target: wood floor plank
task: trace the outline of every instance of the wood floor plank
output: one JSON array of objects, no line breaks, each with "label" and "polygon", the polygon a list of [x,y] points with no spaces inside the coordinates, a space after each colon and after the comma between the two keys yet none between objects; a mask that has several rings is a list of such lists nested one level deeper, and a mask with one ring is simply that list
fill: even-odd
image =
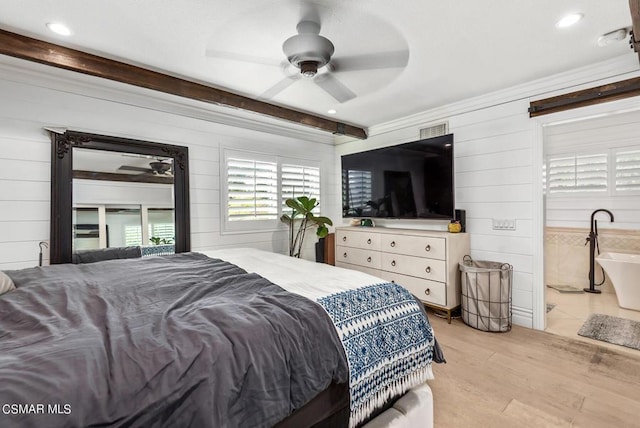
[{"label": "wood floor plank", "polygon": [[430,316],[436,334],[448,363],[434,366],[435,380],[429,382],[434,394],[435,426],[439,428],[454,427],[619,427],[640,427],[640,356],[619,352],[590,343],[516,326],[508,333],[486,333],[470,328],[457,319],[448,325],[445,320]]}]

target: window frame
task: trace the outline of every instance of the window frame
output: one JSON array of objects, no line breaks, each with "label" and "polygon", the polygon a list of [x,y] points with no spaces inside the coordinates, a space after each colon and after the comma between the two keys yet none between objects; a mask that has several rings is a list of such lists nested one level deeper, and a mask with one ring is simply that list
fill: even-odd
[{"label": "window frame", "polygon": [[[543,189],[545,197],[550,198],[561,198],[578,199],[583,198],[606,197],[620,198],[624,197],[640,195],[640,190],[616,190],[616,177],[617,155],[622,152],[631,152],[640,151],[640,145],[624,145],[595,150],[582,151],[576,150],[559,151],[545,156],[543,182]],[[582,157],[595,155],[599,154],[607,156],[606,170],[607,174],[607,187],[606,191],[577,191],[549,192],[548,185],[548,175],[549,162],[552,158],[557,159],[557,158]]]},{"label": "window frame", "polygon": [[[282,164],[314,168],[319,168],[320,191],[319,200],[325,199],[325,190],[323,169],[321,162],[315,160],[238,149],[222,147],[220,174],[220,197],[221,235],[263,232],[275,232],[287,230],[287,226],[279,220],[283,213]],[[230,221],[228,214],[228,161],[232,157],[252,161],[275,162],[277,166],[277,191],[278,209],[277,218],[272,220],[254,220]]]}]

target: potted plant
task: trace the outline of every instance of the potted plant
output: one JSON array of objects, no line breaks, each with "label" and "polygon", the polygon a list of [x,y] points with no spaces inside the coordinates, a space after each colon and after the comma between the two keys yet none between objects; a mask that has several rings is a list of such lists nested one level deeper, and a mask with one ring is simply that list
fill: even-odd
[{"label": "potted plant", "polygon": [[290,256],[299,258],[302,248],[306,231],[311,228],[316,227],[316,235],[320,238],[324,238],[328,233],[328,226],[332,225],[332,221],[328,217],[320,216],[315,216],[311,211],[319,205],[316,198],[310,198],[306,196],[298,196],[300,197],[290,198],[285,201],[285,204],[292,209],[291,214],[285,214],[281,216],[280,220],[289,226],[289,254]]}]

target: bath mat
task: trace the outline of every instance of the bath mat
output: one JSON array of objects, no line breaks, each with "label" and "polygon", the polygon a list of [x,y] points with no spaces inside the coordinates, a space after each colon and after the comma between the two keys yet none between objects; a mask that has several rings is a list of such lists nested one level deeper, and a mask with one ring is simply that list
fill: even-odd
[{"label": "bath mat", "polygon": [[547,303],[546,306],[546,312],[549,313],[556,305],[557,304],[551,303]]},{"label": "bath mat", "polygon": [[554,289],[562,293],[584,293],[583,289],[567,285],[547,285],[547,287]]},{"label": "bath mat", "polygon": [[640,350],[640,322],[602,314],[591,314],[580,329],[578,335],[623,346],[635,349]]}]

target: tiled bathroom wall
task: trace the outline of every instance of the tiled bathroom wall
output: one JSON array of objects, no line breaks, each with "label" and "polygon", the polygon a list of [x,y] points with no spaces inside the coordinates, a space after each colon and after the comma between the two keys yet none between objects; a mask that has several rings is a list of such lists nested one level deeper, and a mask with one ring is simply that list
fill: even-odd
[{"label": "tiled bathroom wall", "polygon": [[[577,228],[545,227],[545,284],[550,285],[569,285],[581,288],[589,286],[589,246],[586,240],[589,234],[589,229]],[[598,229],[598,240],[600,252],[613,251],[632,253],[640,253],[640,230]],[[600,288],[602,292],[611,293],[615,292],[608,278]],[[598,284],[602,279],[602,270],[596,261],[595,268],[595,280]]]}]

